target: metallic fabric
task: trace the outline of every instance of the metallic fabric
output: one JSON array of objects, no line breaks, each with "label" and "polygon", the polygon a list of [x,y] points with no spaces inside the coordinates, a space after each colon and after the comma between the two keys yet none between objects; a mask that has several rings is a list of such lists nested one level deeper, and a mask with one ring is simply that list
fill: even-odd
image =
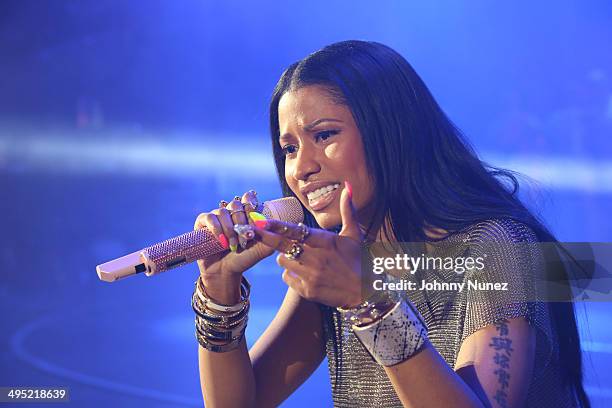
[{"label": "metallic fabric", "polygon": [[[413,291],[401,293],[418,309],[427,324],[429,340],[449,365],[453,369],[461,345],[464,339],[477,330],[500,320],[524,316],[530,324],[537,329],[535,363],[525,407],[552,407],[559,408],[575,406],[571,391],[562,387],[556,332],[550,320],[548,303],[534,301],[531,279],[543,270],[542,258],[535,245],[530,247],[511,245],[515,243],[536,243],[537,239],[533,231],[522,223],[505,218],[482,221],[444,239],[439,243],[452,243],[455,251],[468,251],[472,257],[481,254],[487,243],[495,243],[498,249],[483,271],[488,279],[508,281],[512,291],[447,291],[435,292]],[[402,406],[382,366],[377,363],[358,340],[349,325],[335,308],[321,306],[324,319],[324,330],[334,407],[398,407]],[[421,277],[427,281],[434,279],[450,281],[466,279],[467,273],[462,275],[452,271],[428,271]]]}]

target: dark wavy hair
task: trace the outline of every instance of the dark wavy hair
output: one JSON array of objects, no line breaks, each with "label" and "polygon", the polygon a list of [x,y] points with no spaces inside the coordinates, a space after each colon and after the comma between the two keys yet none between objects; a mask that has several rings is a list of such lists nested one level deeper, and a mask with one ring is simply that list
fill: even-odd
[{"label": "dark wavy hair", "polygon": [[[424,227],[431,226],[457,232],[477,222],[493,218],[510,218],[530,226],[541,242],[558,242],[539,219],[528,210],[518,197],[519,184],[514,172],[494,167],[480,160],[460,131],[443,112],[424,83],[408,62],[396,51],[380,43],[360,41],[343,41],[327,46],[288,67],[281,76],[272,95],[269,114],[271,137],[277,172],[284,196],[294,196],[285,179],[285,158],[278,143],[279,133],[278,103],[286,92],[310,85],[324,86],[335,100],[349,108],[361,133],[368,168],[375,181],[374,207],[376,212],[367,229],[381,225],[387,237],[392,233],[397,242],[416,242],[433,240],[424,233]],[[550,303],[552,320],[559,335],[559,355],[566,385],[572,388],[578,402],[585,407],[591,407],[582,384],[582,365],[580,344],[573,304],[569,302]],[[318,226],[312,215],[305,209],[307,225]],[[385,218],[392,231],[388,231]]]}]

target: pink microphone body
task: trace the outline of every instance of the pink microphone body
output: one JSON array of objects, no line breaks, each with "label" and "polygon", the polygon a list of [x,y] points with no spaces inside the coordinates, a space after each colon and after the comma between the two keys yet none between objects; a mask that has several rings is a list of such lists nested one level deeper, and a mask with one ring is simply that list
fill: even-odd
[{"label": "pink microphone body", "polygon": [[[112,282],[139,273],[144,272],[147,276],[151,276],[221,252],[226,251],[215,236],[207,228],[187,232],[179,236],[157,243],[141,250],[97,266],[96,270],[99,277],[102,281]],[[298,200],[292,196],[266,202],[258,210],[267,218],[276,219],[294,223],[302,222],[304,217],[302,208]]]}]

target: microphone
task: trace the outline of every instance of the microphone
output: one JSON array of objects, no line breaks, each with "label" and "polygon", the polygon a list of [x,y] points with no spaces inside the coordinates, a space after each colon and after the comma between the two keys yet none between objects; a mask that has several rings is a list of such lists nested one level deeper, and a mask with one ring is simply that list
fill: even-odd
[{"label": "microphone", "polygon": [[[221,252],[226,251],[215,236],[206,228],[192,231],[155,244],[135,252],[97,266],[96,269],[99,279],[107,282],[111,282],[143,272],[148,276],[154,275]],[[298,199],[294,197],[287,197],[265,202],[256,209],[266,217],[279,220],[295,223],[303,221],[304,215],[302,207]]]}]

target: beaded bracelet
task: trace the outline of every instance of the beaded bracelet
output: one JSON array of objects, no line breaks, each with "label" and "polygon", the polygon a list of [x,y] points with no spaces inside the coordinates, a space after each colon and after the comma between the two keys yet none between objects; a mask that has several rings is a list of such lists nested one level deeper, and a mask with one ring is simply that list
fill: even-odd
[{"label": "beaded bracelet", "polygon": [[[373,322],[392,307],[399,299],[399,294],[395,291],[374,291],[370,297],[360,304],[352,308],[346,307],[337,307],[337,310],[340,311],[343,318],[346,322],[354,326],[362,326]],[[382,277],[385,282],[388,278],[384,275]]]}]

